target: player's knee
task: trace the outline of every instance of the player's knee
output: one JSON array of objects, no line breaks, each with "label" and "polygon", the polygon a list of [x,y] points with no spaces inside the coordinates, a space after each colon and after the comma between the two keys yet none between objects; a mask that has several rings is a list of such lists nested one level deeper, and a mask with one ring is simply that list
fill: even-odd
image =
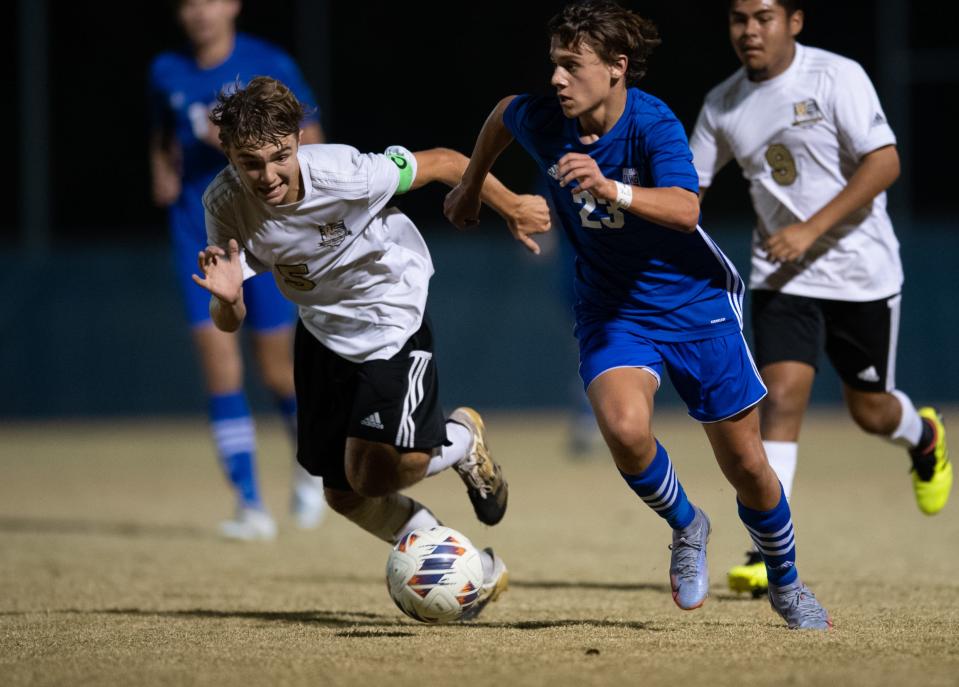
[{"label": "player's knee", "polygon": [[324,493],[325,499],[330,508],[341,515],[348,516],[363,503],[364,498],[357,493],[328,488],[324,488]]},{"label": "player's knee", "polygon": [[397,456],[395,449],[387,445],[365,441],[351,441],[348,446],[345,463],[347,479],[355,492],[362,496],[371,498],[383,496],[397,491],[400,480],[400,462],[405,456]]},{"label": "player's knee", "polygon": [[647,418],[642,414],[630,408],[621,408],[605,414],[602,419],[602,424],[606,438],[621,447],[629,450],[638,454],[645,454],[649,452],[654,444],[654,438]]}]

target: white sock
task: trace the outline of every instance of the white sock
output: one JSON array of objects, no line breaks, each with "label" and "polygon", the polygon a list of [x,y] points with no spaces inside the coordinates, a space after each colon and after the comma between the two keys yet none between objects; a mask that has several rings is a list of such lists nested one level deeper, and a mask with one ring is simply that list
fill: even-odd
[{"label": "white sock", "polygon": [[920,443],[923,427],[921,418],[909,397],[899,390],[893,390],[889,392],[899,401],[901,408],[901,417],[898,427],[887,439],[892,442],[910,449],[915,448]]},{"label": "white sock", "polygon": [[422,507],[415,511],[406,523],[399,528],[394,535],[394,542],[398,542],[401,539],[409,532],[415,529],[439,526],[439,522],[433,514],[426,507]]},{"label": "white sock", "polygon": [[323,486],[323,482],[322,477],[312,475],[293,458],[293,487],[295,491],[309,493],[317,492],[322,496]]},{"label": "white sock", "polygon": [[763,445],[769,462],[782,484],[785,496],[787,500],[791,498],[791,493],[796,467],[798,451],[798,446],[797,442],[773,441],[764,440]]},{"label": "white sock", "polygon": [[441,447],[439,452],[430,459],[426,475],[428,477],[436,474],[452,466],[464,458],[472,446],[473,437],[471,432],[463,425],[453,421],[446,421],[446,427],[447,439],[452,443],[448,446]]}]

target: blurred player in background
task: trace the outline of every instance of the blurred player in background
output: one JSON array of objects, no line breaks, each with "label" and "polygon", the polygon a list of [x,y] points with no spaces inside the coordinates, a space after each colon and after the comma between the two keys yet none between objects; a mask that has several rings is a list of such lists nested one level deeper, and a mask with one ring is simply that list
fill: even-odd
[{"label": "blurred player in background", "polygon": [[[505,513],[509,488],[487,447],[482,419],[472,408],[458,408],[445,420],[440,408],[431,329],[426,313],[428,282],[434,270],[426,244],[413,223],[400,211],[387,207],[392,198],[434,181],[456,184],[466,167],[466,157],[445,148],[416,153],[395,146],[383,154],[364,154],[344,145],[299,145],[303,107],[283,84],[268,78],[254,78],[245,89],[222,95],[211,116],[230,161],[204,194],[209,247],[198,256],[203,277],[193,279],[213,294],[209,308],[218,329],[235,332],[247,314],[243,282],[258,273],[272,273],[285,296],[299,306],[294,355],[298,420],[298,460],[310,473],[323,477],[328,505],[364,529],[392,545],[414,528],[439,524],[429,509],[398,492],[452,466],[462,478],[479,521],[490,526],[499,522]],[[531,249],[539,249],[528,235],[549,229],[549,213],[541,196],[516,196],[492,178],[483,186],[483,198],[506,219],[513,233]],[[488,548],[483,553],[485,580],[470,615],[474,615],[506,588],[506,567]]]},{"label": "blurred player in background", "polygon": [[[175,3],[179,20],[190,43],[182,50],[163,53],[155,58],[150,69],[151,138],[150,149],[154,201],[168,208],[178,280],[184,296],[187,315],[205,379],[211,428],[222,468],[234,490],[237,504],[234,518],[221,523],[221,533],[228,537],[242,540],[273,539],[277,528],[262,499],[256,473],[254,425],[243,389],[242,359],[238,336],[213,327],[209,311],[209,295],[190,280],[198,252],[207,244],[201,195],[225,163],[216,128],[209,122],[209,110],[221,89],[231,89],[256,75],[267,74],[285,80],[305,103],[315,100],[293,60],[280,49],[253,37],[237,33],[235,24],[240,8],[239,0],[183,0]],[[294,440],[296,411],[292,370],[292,326],[296,312],[282,297],[270,275],[264,275],[244,285],[249,312],[247,321],[261,378],[272,393],[291,436]],[[296,524],[304,529],[316,526],[323,516],[322,484],[294,462],[291,507]],[[319,142],[324,138],[315,111],[304,119],[304,142]]]},{"label": "blurred player in background", "polygon": [[496,158],[515,136],[548,178],[549,189],[564,229],[576,252],[576,334],[580,348],[580,372],[600,428],[617,466],[630,488],[673,528],[670,579],[674,600],[684,611],[701,607],[709,591],[706,546],[711,531],[708,516],[688,500],[665,448],[655,438],[652,427],[654,397],[666,370],[693,417],[702,423],[720,467],[737,492],[740,517],[762,552],[770,575],[769,602],[791,628],[826,630],[831,624],[825,611],[797,574],[791,509],[762,449],[756,405],[766,393],[741,334],[741,300],[745,287],[729,260],[699,226],[698,182],[683,127],[664,103],[633,86],[644,76],[649,55],[660,42],[655,25],[637,14],[605,0],[570,5],[550,21],[552,83],[558,97],[509,96],[500,102],[484,124],[463,181],[447,196],[446,214],[457,226],[477,221],[479,190]]},{"label": "blurred player in background", "polygon": [[[886,208],[885,191],[900,174],[896,142],[869,78],[856,62],[823,50],[802,46],[795,41],[805,19],[798,0],[732,0],[729,4],[730,39],[743,67],[707,95],[690,143],[703,194],[719,169],[735,158],[749,182],[758,224],[753,235],[751,279],[753,337],[759,369],[770,392],[761,405],[761,430],[767,454],[789,497],[797,459],[797,444],[822,348],[841,378],[846,405],[859,428],[906,447],[912,462],[912,481],[919,510],[932,516],[946,505],[953,480],[942,419],[933,407],[918,408],[895,384],[895,361],[903,274],[896,239]],[[754,549],[745,565],[732,568],[727,579],[733,590],[761,592],[767,584],[765,567]]]}]

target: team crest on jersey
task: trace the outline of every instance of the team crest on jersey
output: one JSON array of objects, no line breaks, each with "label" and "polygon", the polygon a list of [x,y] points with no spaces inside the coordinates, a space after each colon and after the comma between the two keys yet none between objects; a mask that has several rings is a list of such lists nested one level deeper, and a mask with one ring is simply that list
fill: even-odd
[{"label": "team crest on jersey", "polygon": [[792,124],[795,126],[810,126],[823,119],[823,115],[818,105],[814,99],[807,100],[798,102],[793,104],[794,116],[794,120]]},{"label": "team crest on jersey", "polygon": [[326,224],[322,224],[317,227],[321,236],[319,246],[325,248],[335,248],[341,245],[347,236],[353,233],[347,229],[344,221],[339,220],[332,223]]},{"label": "team crest on jersey", "polygon": [[633,168],[623,168],[622,173],[622,182],[625,184],[638,186],[640,184],[637,170]]},{"label": "team crest on jersey", "polygon": [[555,180],[559,179],[558,165],[554,163],[554,164],[549,167],[547,171],[548,175]]}]

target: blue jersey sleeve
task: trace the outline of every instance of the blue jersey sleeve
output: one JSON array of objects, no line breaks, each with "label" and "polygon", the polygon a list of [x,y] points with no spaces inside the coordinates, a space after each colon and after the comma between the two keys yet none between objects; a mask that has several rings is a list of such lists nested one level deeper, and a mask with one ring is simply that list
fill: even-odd
[{"label": "blue jersey sleeve", "polygon": [[172,117],[168,105],[168,96],[162,84],[162,79],[164,68],[164,56],[159,56],[151,63],[148,76],[147,93],[148,120],[151,131],[161,130],[166,131],[173,128]]},{"label": "blue jersey sleeve", "polygon": [[532,98],[530,95],[519,95],[514,98],[507,107],[503,114],[503,122],[506,127],[521,144],[525,144],[525,131],[523,124],[526,118]]},{"label": "blue jersey sleeve", "polygon": [[684,129],[676,117],[664,117],[657,121],[647,130],[645,138],[645,153],[654,187],[677,187],[686,189],[694,193],[699,193],[698,175],[692,162],[692,155]]}]

